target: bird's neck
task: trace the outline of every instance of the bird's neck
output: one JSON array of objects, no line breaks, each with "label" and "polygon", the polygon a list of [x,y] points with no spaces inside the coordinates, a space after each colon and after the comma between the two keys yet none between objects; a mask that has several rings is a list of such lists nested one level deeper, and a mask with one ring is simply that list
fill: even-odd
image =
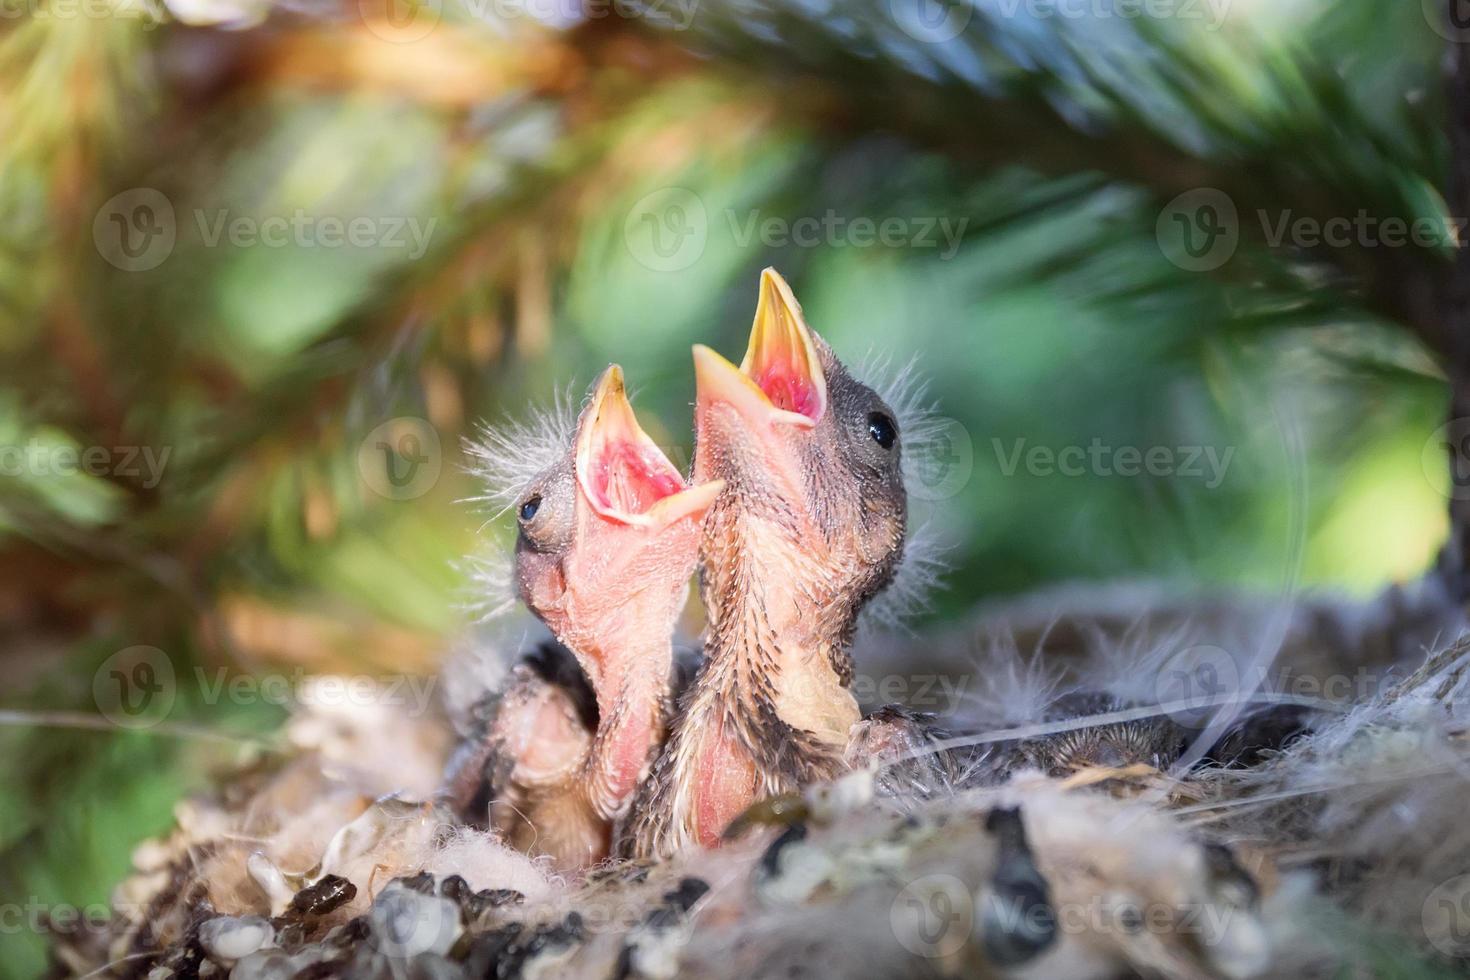
[{"label": "bird's neck", "polygon": [[725,668],[716,673],[728,704],[737,705],[745,716],[758,717],[767,711],[792,728],[810,733],[824,743],[845,744],[848,728],[859,719],[856,704],[849,688],[851,678],[850,655],[839,633],[828,626],[826,617],[778,581],[773,588],[753,586],[730,620],[711,623],[711,635],[718,637],[708,655]]},{"label": "bird's neck", "polygon": [[658,747],[663,743],[672,649],[666,639],[659,650],[651,651],[636,669],[597,689],[599,724],[586,765],[584,787],[593,808],[604,820],[613,820],[626,813]]},{"label": "bird's neck", "polygon": [[837,775],[851,727],[861,718],[850,689],[851,663],[847,643],[853,614],[832,591],[823,547],[801,547],[784,527],[747,515],[734,516],[734,533],[706,533],[703,588],[709,619],[706,647],[707,661],[682,724],[680,753],[692,811],[687,819],[696,839],[706,845],[714,843],[731,820],[759,797],[797,789],[808,781]]},{"label": "bird's neck", "polygon": [[843,579],[831,566],[831,557],[818,534],[796,534],[779,522],[745,514],[736,519],[736,534],[720,536],[720,541],[736,541],[733,550],[705,563],[704,594],[709,617],[709,658],[729,665],[721,675],[730,696],[749,706],[753,700],[768,699],[783,722],[815,733],[834,736],[833,723],[844,723],[840,737],[845,740],[847,719],[856,720],[856,708],[849,690],[852,666],[849,644],[855,612],[850,598],[835,584]]},{"label": "bird's neck", "polygon": [[652,755],[662,741],[672,662],[672,631],[678,608],[672,596],[667,602],[644,591],[631,600],[585,620],[596,627],[572,631],[559,637],[574,653],[587,676],[596,697],[599,723],[576,789],[601,818],[608,821],[624,814],[646,772]]}]

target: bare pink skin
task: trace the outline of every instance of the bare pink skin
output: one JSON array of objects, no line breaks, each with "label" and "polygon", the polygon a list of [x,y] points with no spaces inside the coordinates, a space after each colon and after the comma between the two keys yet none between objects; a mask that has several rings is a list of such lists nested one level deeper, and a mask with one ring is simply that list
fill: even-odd
[{"label": "bare pink skin", "polygon": [[718,484],[691,487],[638,425],[624,392],[621,372],[615,365],[605,373],[579,422],[577,440],[566,472],[553,472],[526,498],[536,497],[537,514],[523,522],[516,567],[521,597],[578,660],[596,696],[599,722],[584,764],[546,804],[580,813],[569,839],[543,842],[564,869],[583,868],[607,856],[611,827],[627,811],[658,747],[662,744],[672,662],[672,634],[688,595],[703,514],[720,489]]}]

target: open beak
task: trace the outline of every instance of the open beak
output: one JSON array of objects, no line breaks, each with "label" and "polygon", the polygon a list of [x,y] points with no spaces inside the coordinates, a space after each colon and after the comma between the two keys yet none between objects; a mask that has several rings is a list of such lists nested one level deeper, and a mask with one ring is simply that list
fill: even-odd
[{"label": "open beak", "polygon": [[580,420],[575,453],[575,470],[578,487],[592,509],[606,519],[659,531],[685,517],[703,514],[724,487],[720,480],[689,486],[680,472],[640,426],[627,396],[622,369],[614,363],[605,370]]},{"label": "open beak", "polygon": [[739,368],[711,349],[700,344],[694,347],[698,406],[703,407],[718,401],[731,405],[751,424],[779,422],[810,430],[826,411],[827,387],[813,335],[787,282],[772,268],[762,271],[759,297],[748,348]]}]

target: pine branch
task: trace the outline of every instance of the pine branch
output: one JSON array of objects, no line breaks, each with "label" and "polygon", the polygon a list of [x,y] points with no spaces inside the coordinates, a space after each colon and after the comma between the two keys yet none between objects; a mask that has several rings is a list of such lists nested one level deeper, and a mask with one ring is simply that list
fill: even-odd
[{"label": "pine branch", "polygon": [[[790,3],[759,9],[731,3],[700,7],[692,32],[696,46],[751,69],[753,86],[775,77],[785,92],[815,86],[823,95],[784,100],[805,125],[846,137],[888,128],[981,172],[1021,162],[1045,175],[1075,174],[1080,160],[1108,176],[1149,190],[1160,204],[1197,187],[1217,188],[1237,203],[1243,237],[1264,245],[1257,214],[1326,220],[1365,213],[1372,219],[1442,217],[1411,190],[1435,181],[1437,137],[1429,123],[1434,107],[1404,106],[1400,118],[1383,121],[1356,104],[1343,79],[1302,45],[1278,52],[1265,45],[1249,54],[1192,44],[1193,39],[1144,19],[1106,24],[1045,17],[1028,23],[982,7],[956,6],[971,11],[965,30],[953,39],[922,41],[904,32],[884,10],[854,16],[851,34],[828,31],[820,14]],[[1379,316],[1404,324],[1433,349],[1443,351],[1443,254],[1433,250],[1354,247],[1303,249],[1282,258],[1323,269],[1332,288]],[[804,86],[786,84],[796,74]]]}]

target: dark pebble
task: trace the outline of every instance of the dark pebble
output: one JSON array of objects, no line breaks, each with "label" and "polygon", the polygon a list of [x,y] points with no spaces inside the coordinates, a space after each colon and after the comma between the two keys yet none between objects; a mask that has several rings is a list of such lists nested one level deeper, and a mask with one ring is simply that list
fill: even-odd
[{"label": "dark pebble", "polygon": [[710,891],[710,885],[701,879],[694,877],[684,877],[680,881],[676,889],[665,894],[664,898],[667,903],[677,908],[685,913],[701,898]]},{"label": "dark pebble", "polygon": [[336,910],[353,899],[357,892],[357,887],[350,881],[338,875],[326,875],[316,883],[300,890],[293,898],[290,906],[291,910],[303,915],[313,916],[326,914]]},{"label": "dark pebble", "polygon": [[342,947],[351,947],[367,939],[371,934],[371,927],[367,916],[358,916],[343,925],[340,930],[333,935],[331,944]]},{"label": "dark pebble", "polygon": [[395,883],[427,896],[433,896],[435,892],[435,878],[430,872],[424,871],[413,875],[401,877],[394,879]]},{"label": "dark pebble", "polygon": [[511,905],[521,905],[525,899],[524,894],[510,889],[483,889],[459,900],[465,921],[469,924],[479,920],[487,911]]},{"label": "dark pebble", "polygon": [[462,876],[455,874],[445,877],[439,884],[439,892],[441,896],[462,904],[466,898],[472,895],[473,891]]},{"label": "dark pebble", "polygon": [[683,920],[690,908],[711,889],[702,879],[687,877],[681,880],[675,889],[665,893],[663,897],[663,904],[649,912],[644,920],[644,924],[653,929],[663,929],[671,927]]},{"label": "dark pebble", "polygon": [[475,938],[471,945],[464,964],[466,975],[474,980],[484,980],[501,976],[501,964],[513,951],[521,932],[521,925],[513,923],[504,927],[483,934]]},{"label": "dark pebble", "polygon": [[767,876],[774,877],[779,875],[779,862],[782,851],[789,846],[806,839],[809,832],[807,825],[802,821],[789,825],[767,848],[759,862],[759,870]]}]

